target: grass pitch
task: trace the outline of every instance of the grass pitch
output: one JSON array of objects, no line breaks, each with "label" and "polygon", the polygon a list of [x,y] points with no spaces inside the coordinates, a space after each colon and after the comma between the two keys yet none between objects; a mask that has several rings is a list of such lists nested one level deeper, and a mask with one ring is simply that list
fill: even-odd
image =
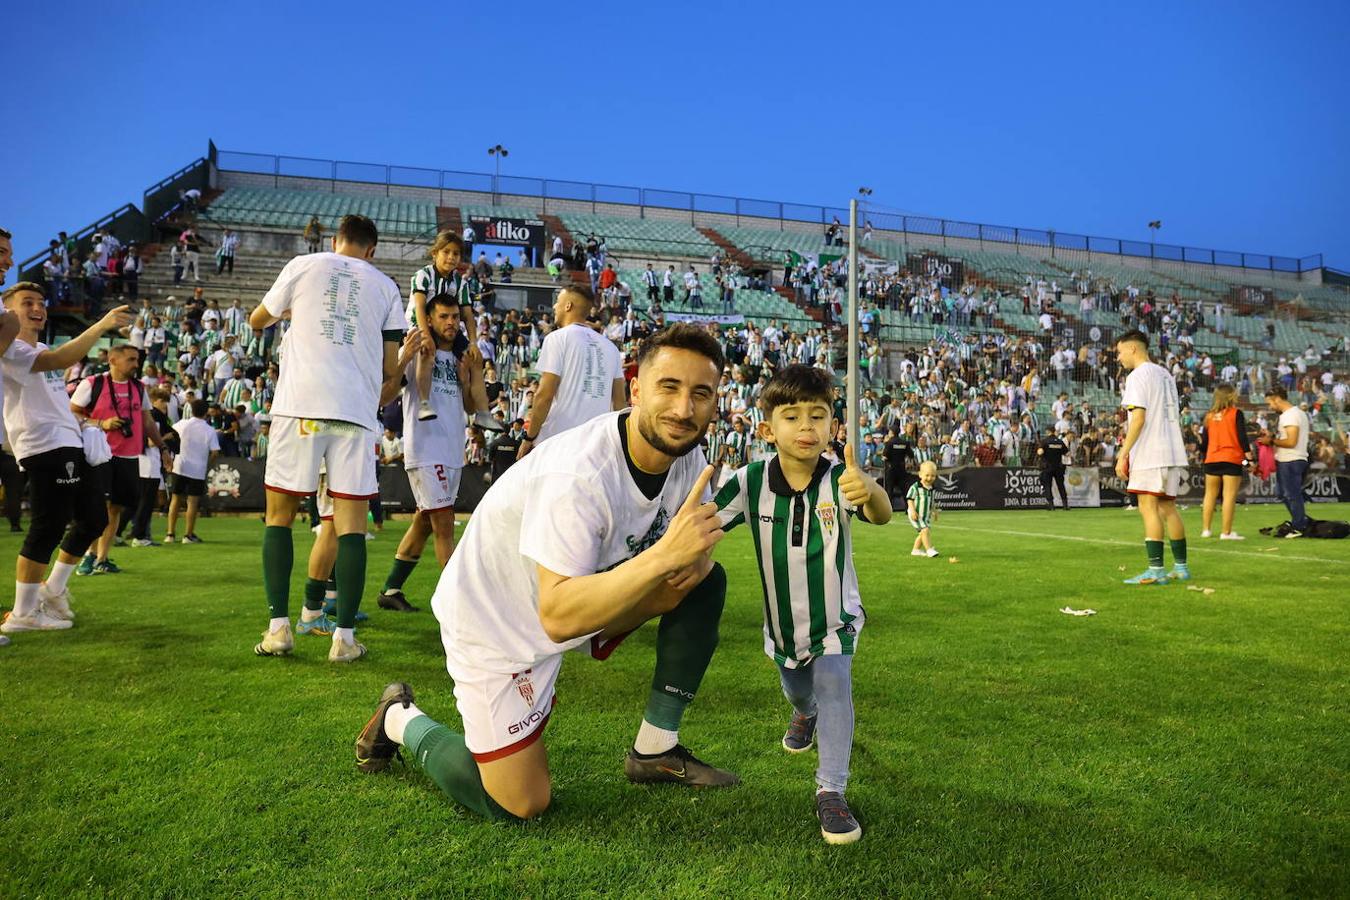
[{"label": "grass pitch", "polygon": [[[368,660],[342,668],[326,663],[327,639],[299,638],[294,659],[257,659],[250,650],[267,621],[259,568],[261,526],[256,519],[204,519],[201,545],[118,550],[124,574],[74,579],[78,624],[71,632],[19,635],[0,655],[5,697],[0,718],[0,833],[5,837],[0,896],[394,895],[539,897],[550,896],[1254,895],[1343,896],[1350,879],[1350,714],[1349,542],[1261,539],[1256,529],[1285,518],[1280,506],[1239,510],[1244,543],[1199,541],[1198,509],[1186,512],[1196,586],[1122,587],[1144,565],[1138,517],[1118,510],[945,513],[934,528],[941,559],[911,559],[908,526],[855,527],[858,567],[868,616],[854,670],[857,729],[849,797],[867,832],[859,845],[826,847],[813,820],[813,753],[789,757],[778,745],[789,712],[761,646],[759,590],[748,533],[738,529],[717,552],[731,579],[720,648],[681,735],[699,755],[742,774],[744,785],[721,793],[627,785],[620,765],[644,707],[653,660],[654,628],[647,626],[603,664],[572,654],[560,678],[558,711],[546,733],[555,779],[555,806],[541,821],[517,826],[483,823],[452,804],[415,768],[366,777],[354,770],[351,743],[386,681],[409,680],[428,714],[458,724],[429,600],[435,566],[422,565],[406,587],[421,614],[390,614],[373,606],[403,523],[395,522],[370,546]],[[1319,518],[1350,518],[1345,505],[1312,509]],[[1091,618],[1061,615],[1062,606],[1097,609]],[[297,528],[297,559],[303,561],[311,537]],[[7,560],[21,541],[0,538]]]}]

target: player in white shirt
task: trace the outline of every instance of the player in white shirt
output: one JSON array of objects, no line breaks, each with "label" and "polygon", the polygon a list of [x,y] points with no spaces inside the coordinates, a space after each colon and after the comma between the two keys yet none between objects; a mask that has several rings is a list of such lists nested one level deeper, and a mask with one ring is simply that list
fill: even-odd
[{"label": "player in white shirt", "polygon": [[[1146,335],[1139,331],[1131,331],[1118,338],[1116,348],[1121,367],[1129,372],[1124,383],[1122,403],[1129,413],[1127,430],[1116,465],[1117,476],[1128,479],[1127,490],[1134,497],[1144,523],[1145,547],[1150,566],[1143,573],[1125,580],[1126,584],[1166,584],[1171,580],[1190,581],[1184,525],[1175,504],[1182,482],[1187,476],[1187,456],[1181,431],[1179,404],[1175,381],[1167,369],[1150,361]],[[1170,573],[1163,566],[1163,542],[1164,530],[1169,536],[1174,565]]]},{"label": "player in white shirt", "polygon": [[536,367],[540,373],[540,382],[529,415],[530,432],[522,442],[517,458],[522,458],[536,446],[549,438],[610,411],[624,408],[627,404],[621,357],[614,343],[585,324],[595,303],[593,293],[582,284],[562,288],[555,299],[553,311],[557,327],[545,337]]},{"label": "player in white shirt", "polygon": [[172,461],[173,480],[164,545],[175,544],[175,530],[180,509],[186,507],[186,529],[183,543],[193,544],[201,542],[196,539],[195,528],[201,498],[205,493],[205,480],[208,468],[220,450],[217,431],[205,420],[209,403],[203,399],[193,399],[189,415],[173,426],[179,437],[179,451]]},{"label": "player in white shirt", "polygon": [[540,737],[554,704],[554,685],[566,650],[580,649],[604,659],[627,634],[659,615],[656,670],[641,728],[625,763],[626,776],[633,782],[666,781],[698,787],[736,784],[736,777],[700,762],[679,743],[678,725],[711,659],[725,593],[725,573],[708,555],[722,535],[713,504],[705,502],[711,471],[697,447],[716,412],[716,388],[724,361],[717,341],[696,326],[677,323],[644,344],[631,410],[602,416],[557,437],[543,450],[514,465],[487,491],[444,573],[433,599],[464,731],[462,736],[424,716],[406,683],[390,684],[356,743],[358,767],[370,773],[386,768],[401,743],[449,796],[486,817],[529,818],[543,813],[552,798],[548,759]]},{"label": "player in white shirt", "polygon": [[1302,536],[1309,522],[1306,512],[1303,485],[1309,463],[1307,450],[1311,424],[1305,411],[1289,402],[1283,386],[1275,385],[1265,391],[1265,398],[1270,408],[1279,414],[1277,435],[1263,433],[1258,441],[1273,448],[1277,471],[1277,486],[1290,515],[1290,523],[1293,530],[1284,536],[1291,538]]},{"label": "player in white shirt", "polygon": [[[0,627],[2,633],[70,628],[72,617],[68,581],[86,551],[107,526],[103,480],[106,470],[91,466],[85,456],[83,435],[71,409],[62,371],[83,358],[101,336],[130,324],[132,317],[128,306],[119,306],[79,336],[52,350],[38,340],[47,324],[46,298],[42,286],[22,281],[3,293],[5,315],[0,317],[0,344],[9,343],[0,360],[3,384],[6,442],[28,476],[32,517],[16,563],[15,605]],[[58,544],[61,549],[44,584],[43,575]]]},{"label": "player in white shirt", "polygon": [[[406,327],[400,294],[394,282],[371,263],[379,237],[375,224],[365,216],[347,215],[341,221],[330,252],[299,256],[288,263],[250,318],[251,327],[264,330],[288,314],[291,320],[272,408],[271,442],[266,462],[266,527],[263,539],[263,576],[272,620],[254,652],[264,656],[289,654],[294,646],[288,607],[294,552],[291,528],[301,500],[317,490],[321,463],[326,465],[329,492],[334,499],[334,524],[338,538],[336,570],[339,615],[328,659],[342,663],[362,657],[366,648],[355,641],[353,631],[366,572],[366,520],[369,499],[379,494],[376,469],[377,414],[382,385],[398,375],[398,348]],[[313,610],[304,609],[302,621],[312,618]]]},{"label": "player in white shirt", "polygon": [[424,310],[436,343],[429,404],[437,416],[427,420],[416,415],[421,406],[415,365],[406,371],[402,399],[404,418],[404,465],[418,510],[399,544],[391,570],[378,601],[381,608],[402,611],[415,611],[401,589],[422,555],[428,538],[434,535],[437,561],[443,569],[454,550],[455,503],[465,458],[467,416],[477,411],[473,396],[480,392],[472,389],[483,377],[481,368],[472,366],[466,357],[457,358],[451,349],[460,332],[460,309],[454,297],[442,294],[428,300]]}]

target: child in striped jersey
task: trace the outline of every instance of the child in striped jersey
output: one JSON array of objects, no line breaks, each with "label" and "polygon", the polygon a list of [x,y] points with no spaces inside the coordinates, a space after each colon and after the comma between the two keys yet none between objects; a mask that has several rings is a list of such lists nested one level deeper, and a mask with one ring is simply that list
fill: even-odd
[{"label": "child in striped jersey", "polygon": [[758,429],[759,437],[773,444],[776,455],[739,468],[715,496],[724,530],[748,523],[765,592],[765,651],[778,664],[782,688],[794,711],[782,744],[790,753],[808,751],[818,738],[817,813],[823,838],[830,843],[849,843],[861,837],[861,829],[844,799],[852,740],[851,662],[864,617],[852,557],[849,515],[856,515],[865,522],[884,524],[892,515],[886,492],[856,464],[853,447],[845,445],[843,464],[824,457],[833,431],[832,375],[819,369],[797,364],[785,368],[766,385],[759,402],[765,417]]},{"label": "child in striped jersey", "polygon": [[936,481],[938,470],[937,465],[931,460],[926,460],[919,466],[919,480],[912,484],[906,494],[908,519],[917,532],[911,555],[918,556],[936,557],[940,554],[932,545],[931,533],[932,521],[938,515],[938,509],[934,501],[933,489]]}]

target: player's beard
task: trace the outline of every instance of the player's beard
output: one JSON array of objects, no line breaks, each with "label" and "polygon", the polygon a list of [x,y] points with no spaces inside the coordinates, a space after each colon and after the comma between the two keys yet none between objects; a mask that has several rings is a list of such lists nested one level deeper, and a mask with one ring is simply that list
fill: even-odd
[{"label": "player's beard", "polygon": [[640,435],[657,451],[673,458],[685,456],[701,443],[707,428],[706,421],[700,429],[698,422],[693,419],[679,420],[680,424],[684,424],[692,429],[690,439],[682,444],[673,443],[665,439],[658,431],[655,415],[649,416],[642,413],[640,407],[637,424]]}]

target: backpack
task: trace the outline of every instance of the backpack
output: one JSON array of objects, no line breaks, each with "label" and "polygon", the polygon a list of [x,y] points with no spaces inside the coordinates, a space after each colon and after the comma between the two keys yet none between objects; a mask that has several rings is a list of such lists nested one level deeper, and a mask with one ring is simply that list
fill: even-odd
[{"label": "backpack", "polygon": [[1350,537],[1350,523],[1340,521],[1310,520],[1308,525],[1303,532],[1305,537],[1325,539],[1342,539]]}]

